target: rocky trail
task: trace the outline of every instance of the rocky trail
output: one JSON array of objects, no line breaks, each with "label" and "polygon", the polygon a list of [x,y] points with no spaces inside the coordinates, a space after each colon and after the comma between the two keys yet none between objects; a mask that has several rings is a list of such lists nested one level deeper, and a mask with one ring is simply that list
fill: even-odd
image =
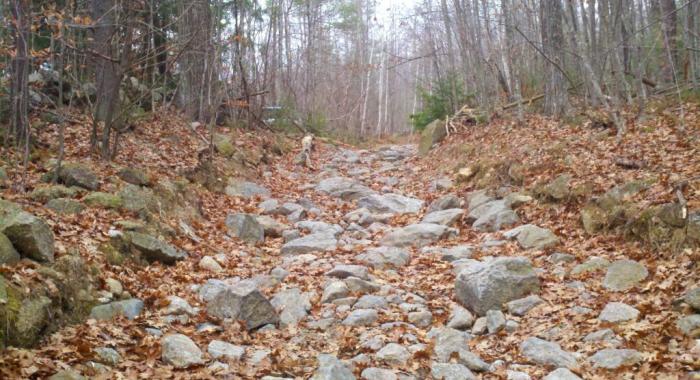
[{"label": "rocky trail", "polygon": [[[658,264],[609,249],[571,250],[584,243],[559,225],[562,212],[533,214],[541,201],[517,185],[493,190],[466,190],[456,182],[475,175],[470,167],[459,170],[455,177],[428,175],[429,162],[418,156],[416,145],[386,145],[366,151],[320,144],[312,154],[314,168],[303,168],[283,159],[254,180],[228,180],[223,193],[198,192],[199,203],[187,198],[191,190],[168,181],[154,185],[136,170],[123,170],[117,175],[127,183],[119,192],[91,192],[78,201],[71,200],[73,187],[41,187],[33,195],[70,218],[69,222],[97,225],[101,217],[110,227],[71,229],[70,224],[58,226],[60,240],[71,239],[92,253],[100,252],[108,263],[99,283],[97,305],[90,303],[87,322],[60,328],[35,349],[8,349],[2,358],[7,376],[60,379],[99,378],[228,378],[366,380],[417,379],[591,379],[630,378],[652,372],[673,378],[688,371],[700,349],[696,336],[700,325],[698,291],[682,286],[679,297],[661,297],[662,291],[674,287],[689,262]],[[40,261],[53,261],[46,237],[42,248],[43,221],[3,200],[4,224],[2,229],[21,256]],[[84,277],[82,266],[59,242],[55,277],[33,264],[24,264],[16,273],[38,273],[65,292],[65,277]],[[41,321],[41,310],[56,300],[50,296],[22,301],[14,327],[29,334]],[[100,187],[92,173],[77,167],[62,174],[63,184],[96,190]],[[162,222],[155,233],[151,197],[157,196],[161,214],[178,215],[175,232]],[[554,198],[568,191],[568,182],[558,177],[543,190]],[[9,282],[0,289],[5,304],[12,303],[13,286]],[[115,219],[115,208],[129,209],[137,219]],[[78,218],[85,205],[101,210],[92,218]],[[137,268],[124,264],[130,259],[149,262]],[[186,217],[195,213],[207,216],[203,219]],[[613,191],[631,191],[628,186]]]}]

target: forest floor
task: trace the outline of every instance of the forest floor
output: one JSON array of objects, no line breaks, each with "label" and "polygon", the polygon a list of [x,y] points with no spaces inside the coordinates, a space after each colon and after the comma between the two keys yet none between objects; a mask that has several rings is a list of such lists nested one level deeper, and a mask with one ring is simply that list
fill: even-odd
[{"label": "forest floor", "polygon": [[[643,209],[678,201],[674,184],[691,179],[682,191],[691,215],[700,208],[700,159],[700,107],[688,103],[684,129],[679,129],[677,111],[656,112],[630,125],[621,142],[613,131],[584,124],[572,126],[532,115],[523,122],[503,118],[481,126],[471,126],[449,137],[425,157],[418,157],[415,144],[379,145],[363,150],[317,142],[309,169],[293,163],[298,147],[279,156],[271,155],[246,168],[248,179],[269,190],[269,195],[232,196],[200,186],[188,187],[201,215],[190,223],[191,233],[176,232],[163,238],[188,254],[174,265],[108,262],[99,247],[113,240],[120,221],[139,220],[138,213],[90,206],[74,215],[57,214],[12,185],[21,176],[21,167],[8,168],[10,183],[1,196],[49,222],[56,240],[56,257],[75,254],[96,268],[96,289],[106,292],[116,279],[127,295],[143,301],[144,309],[133,319],[96,320],[65,326],[45,337],[34,349],[8,348],[0,354],[0,378],[45,378],[56,374],[97,378],[225,378],[406,379],[539,379],[554,379],[687,378],[700,369],[699,321],[686,336],[676,322],[694,312],[680,299],[700,283],[698,247],[670,247],[633,239],[616,227],[587,234],[581,223],[581,210],[594,197],[637,179],[650,185],[630,198]],[[125,184],[116,176],[121,167],[141,168],[157,179],[174,179],[197,166],[203,140],[177,118],[161,116],[141,124],[123,139],[119,156],[109,163],[90,158],[87,123],[67,128],[66,161],[85,163],[98,175],[100,191],[114,194]],[[504,257],[524,257],[532,264],[522,274],[539,283],[538,290],[518,289],[521,284],[495,283],[496,294],[507,288],[520,299],[533,292],[541,298],[519,312],[515,306],[481,316],[461,308],[455,285],[459,270],[477,272]],[[252,283],[271,303],[283,321],[248,330],[246,323],[216,318],[204,288],[233,289]],[[482,230],[473,227],[471,217],[482,197],[487,203],[507,198],[509,194],[518,194],[517,221]],[[237,237],[226,217],[234,213],[267,214],[278,223],[263,241],[248,243]],[[50,282],[31,259],[0,267],[3,278],[12,283]],[[555,234],[557,240],[531,247],[507,236],[512,227],[531,223]],[[233,131],[235,148],[272,147],[278,137],[273,134]],[[47,153],[33,158],[26,184],[28,191],[41,187],[41,176],[47,172]],[[435,218],[439,228],[420,223],[430,209],[462,210]],[[605,284],[614,269],[626,265],[620,290]],[[570,176],[559,193],[546,186],[564,173]],[[38,137],[46,145],[57,140],[54,124]],[[165,215],[160,222],[181,232],[181,218]],[[619,306],[612,319],[600,315],[609,303]],[[165,342],[171,334],[184,334],[191,342]],[[284,211],[283,202],[295,203],[294,212]],[[240,320],[261,317],[256,309]],[[105,354],[104,348],[113,349],[117,357]],[[310,236],[302,244],[295,234]],[[368,210],[352,214],[361,205]],[[227,165],[219,157],[214,165]]]}]

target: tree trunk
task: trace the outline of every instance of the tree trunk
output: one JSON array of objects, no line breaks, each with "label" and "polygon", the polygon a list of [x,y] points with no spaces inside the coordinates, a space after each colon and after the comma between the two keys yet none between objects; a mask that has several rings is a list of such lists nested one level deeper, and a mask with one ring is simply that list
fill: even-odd
[{"label": "tree trunk", "polygon": [[[27,163],[29,151],[30,128],[28,118],[28,104],[29,100],[28,77],[30,68],[29,45],[31,17],[29,12],[30,8],[30,3],[26,0],[13,0],[11,9],[14,23],[14,39],[16,51],[11,63],[12,72],[11,81],[11,118],[10,129],[11,133],[15,139],[16,147],[24,149],[24,162]],[[6,139],[6,144],[10,140]]]},{"label": "tree trunk", "polygon": [[568,106],[568,101],[567,84],[564,75],[561,71],[563,67],[564,57],[564,40],[562,23],[563,19],[563,12],[560,0],[552,1],[541,1],[541,30],[543,50],[545,56],[544,78],[545,82],[544,91],[545,95],[544,110],[546,114],[559,117],[566,113]]}]

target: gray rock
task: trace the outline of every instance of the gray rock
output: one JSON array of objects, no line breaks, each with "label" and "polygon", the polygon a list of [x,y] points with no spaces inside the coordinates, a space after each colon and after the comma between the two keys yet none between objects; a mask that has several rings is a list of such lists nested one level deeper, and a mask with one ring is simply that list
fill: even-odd
[{"label": "gray rock", "polygon": [[358,309],[353,311],[343,320],[342,324],[348,326],[363,326],[370,325],[377,321],[378,315],[377,311],[373,309]]},{"label": "gray rock", "polygon": [[461,208],[461,199],[454,194],[447,194],[433,201],[429,206],[426,213],[431,213],[437,211],[456,208]]},{"label": "gray rock", "polygon": [[328,284],[325,288],[322,295],[321,302],[324,303],[329,303],[342,298],[348,297],[350,290],[345,282],[341,281],[333,281]]},{"label": "gray rock", "polygon": [[187,368],[194,365],[199,365],[204,363],[201,350],[197,346],[189,337],[181,334],[170,334],[172,335],[167,335],[161,339],[162,360],[166,363],[172,365],[177,368]]},{"label": "gray rock", "polygon": [[54,257],[54,240],[53,233],[48,224],[41,219],[29,213],[25,212],[17,205],[8,201],[0,200],[0,233],[3,233],[12,244],[15,250],[23,257],[27,257],[40,262],[53,261]]},{"label": "gray rock", "polygon": [[433,362],[431,366],[431,375],[433,379],[440,380],[476,380],[475,376],[468,368],[461,364],[451,363],[439,363]]},{"label": "gray rock", "polygon": [[507,320],[505,324],[505,331],[509,333],[512,333],[518,330],[519,326],[519,323],[515,321],[511,320]]},{"label": "gray rock", "polygon": [[634,365],[642,361],[643,357],[638,351],[630,349],[604,349],[599,351],[589,358],[595,368],[603,368],[611,370]]},{"label": "gray rock", "polygon": [[478,315],[484,315],[489,310],[500,310],[504,303],[521,298],[531,293],[539,291],[539,279],[529,260],[522,257],[502,257],[477,265],[473,265],[463,269],[457,277],[455,288],[458,301]]},{"label": "gray rock", "polygon": [[388,302],[384,297],[375,295],[364,295],[359,298],[353,307],[357,309],[383,309],[388,307]]},{"label": "gray rock", "polygon": [[310,380],[354,380],[356,379],[351,370],[342,362],[334,356],[326,354],[322,354],[318,356],[318,368]]},{"label": "gray rock", "polygon": [[637,319],[640,313],[637,309],[623,303],[617,302],[609,302],[605,307],[598,317],[599,320],[604,322],[617,323],[629,321]]},{"label": "gray rock", "polygon": [[94,350],[96,355],[97,356],[95,360],[103,364],[114,366],[118,364],[121,360],[121,356],[115,349],[107,347],[101,347]]},{"label": "gray rock", "polygon": [[585,262],[574,267],[571,272],[572,275],[578,275],[599,270],[604,269],[610,266],[610,262],[604,258],[596,257],[591,257]]},{"label": "gray rock", "polygon": [[440,328],[435,330],[434,339],[435,344],[434,347],[434,354],[439,362],[448,362],[453,353],[469,352],[468,340],[472,337],[468,334],[451,328]]},{"label": "gray rock", "polygon": [[424,216],[421,223],[430,223],[439,224],[447,226],[452,226],[458,222],[462,217],[464,213],[464,210],[459,208],[451,208],[453,209],[448,209],[437,211],[432,212]]},{"label": "gray rock", "polygon": [[504,329],[506,324],[505,314],[499,310],[490,310],[486,312],[486,320],[488,332],[491,334],[494,334]]},{"label": "gray rock", "polygon": [[117,172],[117,176],[124,181],[130,184],[141,186],[148,186],[151,181],[151,176],[147,172],[142,169],[130,167],[125,167],[127,168],[123,168]]},{"label": "gray rock", "polygon": [[21,258],[19,253],[15,249],[10,241],[4,234],[0,233],[0,265],[7,264],[14,264],[18,262]]},{"label": "gray rock", "polygon": [[480,205],[470,210],[467,218],[467,222],[472,223],[472,228],[473,228],[479,231],[497,231],[505,227],[519,222],[519,218],[515,212],[506,205],[504,200],[494,200]]},{"label": "gray rock", "polygon": [[489,371],[491,366],[477,355],[469,351],[459,350],[458,361],[459,363],[464,365],[471,370],[477,372],[485,372]]},{"label": "gray rock", "polygon": [[270,195],[269,190],[264,187],[252,182],[239,180],[234,178],[230,178],[227,185],[225,189],[225,194],[229,196],[236,197],[251,198],[256,196],[269,197]]},{"label": "gray rock", "polygon": [[468,196],[468,209],[470,212],[480,206],[486,203],[490,202],[494,200],[494,198],[487,194],[487,190],[476,190],[478,191],[471,192]]},{"label": "gray rock", "polygon": [[566,368],[558,368],[547,375],[542,380],[582,380],[582,379]]},{"label": "gray rock", "polygon": [[217,293],[207,304],[207,312],[214,317],[221,319],[225,319],[242,320],[246,322],[246,327],[251,330],[264,325],[277,323],[279,319],[275,310],[271,304],[253,284],[248,282],[241,282]]},{"label": "gray rock", "polygon": [[466,330],[470,328],[474,323],[474,316],[466,309],[458,305],[453,305],[447,326],[447,327],[459,330]]},{"label": "gray rock", "polygon": [[575,256],[574,256],[570,254],[558,252],[555,252],[548,257],[549,261],[555,264],[562,263],[567,263],[572,262],[576,260]]},{"label": "gray rock", "polygon": [[73,186],[81,187],[90,190],[96,190],[99,186],[99,182],[96,175],[85,165],[73,163],[64,163],[58,172],[58,178],[61,183],[68,187]]},{"label": "gray rock", "polygon": [[135,232],[129,232],[128,234],[131,245],[143,255],[148,261],[158,261],[167,264],[173,264],[188,257],[187,253],[167,243],[149,235]]},{"label": "gray rock", "polygon": [[344,281],[350,291],[362,294],[378,292],[382,288],[378,284],[368,281],[364,280],[354,277],[348,277]]},{"label": "gray rock", "polygon": [[343,264],[341,265],[337,265],[330,271],[326,273],[326,276],[339,278],[342,279],[349,277],[356,277],[361,279],[368,280],[369,276],[368,268],[364,266],[358,265]]},{"label": "gray rock", "polygon": [[506,307],[509,314],[519,316],[523,316],[532,309],[537,306],[544,302],[538,295],[532,295],[527,297],[512,301],[506,303]]},{"label": "gray rock", "polygon": [[306,317],[311,309],[311,294],[307,293],[302,293],[299,288],[292,288],[278,292],[272,299],[271,304],[279,314],[280,322],[281,326],[295,325],[300,321]]},{"label": "gray rock", "polygon": [[167,296],[168,305],[163,312],[163,314],[168,315],[174,315],[187,314],[193,316],[197,314],[197,310],[192,307],[187,301],[180,297],[176,296]]},{"label": "gray rock", "polygon": [[475,320],[471,330],[472,334],[477,335],[484,335],[487,331],[487,321],[486,317],[480,317]]},{"label": "gray rock", "polygon": [[371,189],[350,178],[342,177],[330,177],[319,182],[315,189],[317,191],[329,194],[331,196],[343,199],[344,200],[356,200],[374,193]]},{"label": "gray rock", "polygon": [[362,372],[360,377],[364,380],[397,380],[398,378],[396,374],[392,370],[373,367],[369,368],[365,368]]},{"label": "gray rock", "polygon": [[223,271],[223,269],[221,266],[213,257],[209,256],[206,256],[201,259],[200,260],[198,264],[199,268],[215,273]]},{"label": "gray rock", "polygon": [[287,230],[289,226],[283,223],[279,222],[273,218],[269,216],[265,215],[256,215],[255,217],[257,222],[262,226],[264,232],[264,236],[269,237],[283,237],[283,232]]},{"label": "gray rock", "polygon": [[509,207],[514,209],[524,204],[531,202],[534,199],[530,196],[517,193],[511,193],[504,197],[505,204]]},{"label": "gray rock", "polygon": [[509,239],[516,239],[521,247],[525,249],[535,248],[536,249],[544,249],[555,245],[559,243],[559,238],[554,233],[547,229],[530,224],[520,226],[505,232],[504,236]]},{"label": "gray rock", "polygon": [[250,243],[256,243],[264,241],[264,228],[258,221],[255,215],[240,213],[235,214],[229,214],[226,218],[225,224],[228,230],[228,234]]},{"label": "gray rock", "polygon": [[389,365],[399,366],[403,366],[412,356],[408,350],[403,346],[399,344],[394,343],[390,343],[385,346],[379,351],[377,352],[376,357],[378,360],[383,362]]},{"label": "gray rock", "polygon": [[81,212],[85,209],[85,206],[81,203],[75,200],[68,198],[57,198],[47,201],[46,207],[59,214],[77,214]]},{"label": "gray rock", "polygon": [[456,236],[457,230],[442,225],[425,223],[413,224],[400,228],[395,228],[389,231],[381,240],[382,245],[398,247],[418,246],[421,247],[452,236]]},{"label": "gray rock", "polygon": [[313,234],[289,241],[282,246],[281,253],[285,255],[298,255],[319,252],[334,251],[337,247],[338,240],[331,236],[323,233],[321,234]]},{"label": "gray rock", "polygon": [[597,330],[599,331],[592,332],[586,335],[583,340],[585,342],[600,342],[600,341],[612,343],[616,345],[619,343],[619,338],[613,330],[609,329]]},{"label": "gray rock", "polygon": [[432,313],[426,310],[427,311],[417,311],[408,313],[408,322],[418,327],[427,327],[431,325],[433,320],[433,316]]},{"label": "gray rock", "polygon": [[694,309],[696,310],[700,310],[700,287],[692,289],[686,293],[684,297],[684,301]]},{"label": "gray rock", "polygon": [[244,346],[238,346],[222,341],[218,340],[214,340],[209,343],[207,348],[207,352],[215,359],[223,358],[227,360],[231,360],[240,361],[242,360],[246,350]]},{"label": "gray rock", "polygon": [[63,370],[56,373],[47,379],[50,380],[87,380],[87,378],[81,375],[77,372],[73,370],[69,369],[70,370]]},{"label": "gray rock", "polygon": [[608,267],[606,275],[603,282],[603,286],[608,289],[614,291],[624,291],[632,288],[648,276],[648,271],[645,266],[635,261],[629,260],[619,260],[614,262]]},{"label": "gray rock", "polygon": [[108,304],[100,305],[93,307],[90,314],[90,318],[101,320],[106,320],[111,319],[119,315],[123,315],[128,319],[132,320],[140,314],[145,304],[139,299],[132,298],[127,300],[113,302]]},{"label": "gray rock", "polygon": [[531,378],[527,373],[519,371],[508,370],[507,369],[506,374],[507,375],[506,380],[531,380]]},{"label": "gray rock", "polygon": [[415,198],[406,197],[398,194],[390,193],[388,194],[373,194],[363,197],[358,200],[358,206],[363,207],[374,213],[387,213],[400,214],[417,213],[423,207],[423,201]]},{"label": "gray rock", "polygon": [[356,257],[358,260],[371,266],[376,269],[399,268],[408,264],[410,260],[410,255],[407,250],[395,247],[391,247],[381,246],[383,247],[371,248]]},{"label": "gray rock", "polygon": [[342,227],[336,224],[331,224],[320,221],[315,221],[309,220],[295,223],[295,227],[299,229],[308,231],[312,234],[318,235],[325,234],[337,238],[343,231]]},{"label": "gray rock", "polygon": [[692,338],[700,338],[700,314],[695,314],[680,318],[676,323],[676,326],[686,335]]},{"label": "gray rock", "polygon": [[575,368],[578,366],[576,358],[573,354],[563,350],[560,345],[555,343],[546,341],[535,337],[529,337],[520,346],[521,355],[534,363],[542,365],[549,365],[557,367],[563,367],[571,369]]}]

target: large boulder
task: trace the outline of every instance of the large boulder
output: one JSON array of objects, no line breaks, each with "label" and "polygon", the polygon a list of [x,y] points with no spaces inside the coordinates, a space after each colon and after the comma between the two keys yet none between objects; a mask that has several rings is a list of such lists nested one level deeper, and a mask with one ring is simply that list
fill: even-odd
[{"label": "large boulder", "polygon": [[53,261],[54,255],[54,240],[53,233],[47,223],[35,216],[22,210],[19,206],[13,203],[2,200],[0,200],[0,233],[3,233],[12,244],[14,248],[21,256],[30,258],[39,261]]},{"label": "large boulder", "polygon": [[16,251],[11,242],[4,234],[0,233],[0,265],[7,264],[14,264],[20,260],[20,254]]},{"label": "large boulder", "polygon": [[360,198],[358,201],[358,206],[365,208],[374,213],[389,213],[398,214],[417,213],[423,207],[423,201],[419,199],[403,196],[399,194],[390,193],[388,194],[374,194]]},{"label": "large boulder", "polygon": [[391,229],[381,240],[381,244],[386,246],[399,247],[417,246],[422,247],[443,239],[457,235],[457,230],[443,225],[428,223],[420,223],[418,224],[412,224],[404,227]]},{"label": "large boulder", "polygon": [[457,300],[464,306],[481,316],[490,310],[500,310],[505,303],[518,299],[539,291],[540,281],[529,259],[522,257],[503,257],[484,262],[478,262],[463,268],[457,277],[455,287]]},{"label": "large boulder", "polygon": [[264,227],[259,222],[255,215],[240,213],[229,214],[226,219],[225,223],[228,229],[228,234],[250,243],[256,243],[264,241]]},{"label": "large boulder", "polygon": [[345,177],[333,177],[321,180],[315,188],[317,192],[322,192],[334,197],[340,198],[344,200],[356,200],[374,193],[370,188],[352,179]]},{"label": "large boulder", "polygon": [[553,232],[548,229],[536,226],[531,224],[527,224],[515,228],[505,232],[504,236],[509,239],[516,239],[521,247],[525,249],[535,248],[536,249],[543,249],[551,247],[559,243],[559,239]]},{"label": "large boulder", "polygon": [[311,303],[312,293],[304,293],[298,288],[291,288],[279,292],[271,299],[271,304],[279,314],[280,322],[281,326],[295,325],[304,318],[306,317],[311,308]]},{"label": "large boulder", "polygon": [[421,134],[421,137],[419,145],[419,151],[420,155],[426,155],[432,148],[435,144],[441,141],[446,137],[447,133],[445,126],[445,122],[439,119],[433,121],[425,127]]},{"label": "large boulder", "polygon": [[228,319],[237,320],[245,321],[247,329],[251,330],[267,324],[274,324],[278,322],[279,318],[274,307],[255,286],[252,282],[243,281],[228,287],[217,293],[207,304],[207,312],[214,317],[224,320]]},{"label": "large boulder", "polygon": [[85,165],[74,163],[64,163],[61,167],[58,173],[58,178],[60,182],[67,186],[76,186],[91,190],[97,190],[99,186],[99,182],[97,176]]},{"label": "large boulder", "polygon": [[173,264],[188,257],[187,253],[161,240],[150,235],[136,232],[128,232],[127,235],[132,247],[142,254],[148,261],[157,261],[166,264]]}]

